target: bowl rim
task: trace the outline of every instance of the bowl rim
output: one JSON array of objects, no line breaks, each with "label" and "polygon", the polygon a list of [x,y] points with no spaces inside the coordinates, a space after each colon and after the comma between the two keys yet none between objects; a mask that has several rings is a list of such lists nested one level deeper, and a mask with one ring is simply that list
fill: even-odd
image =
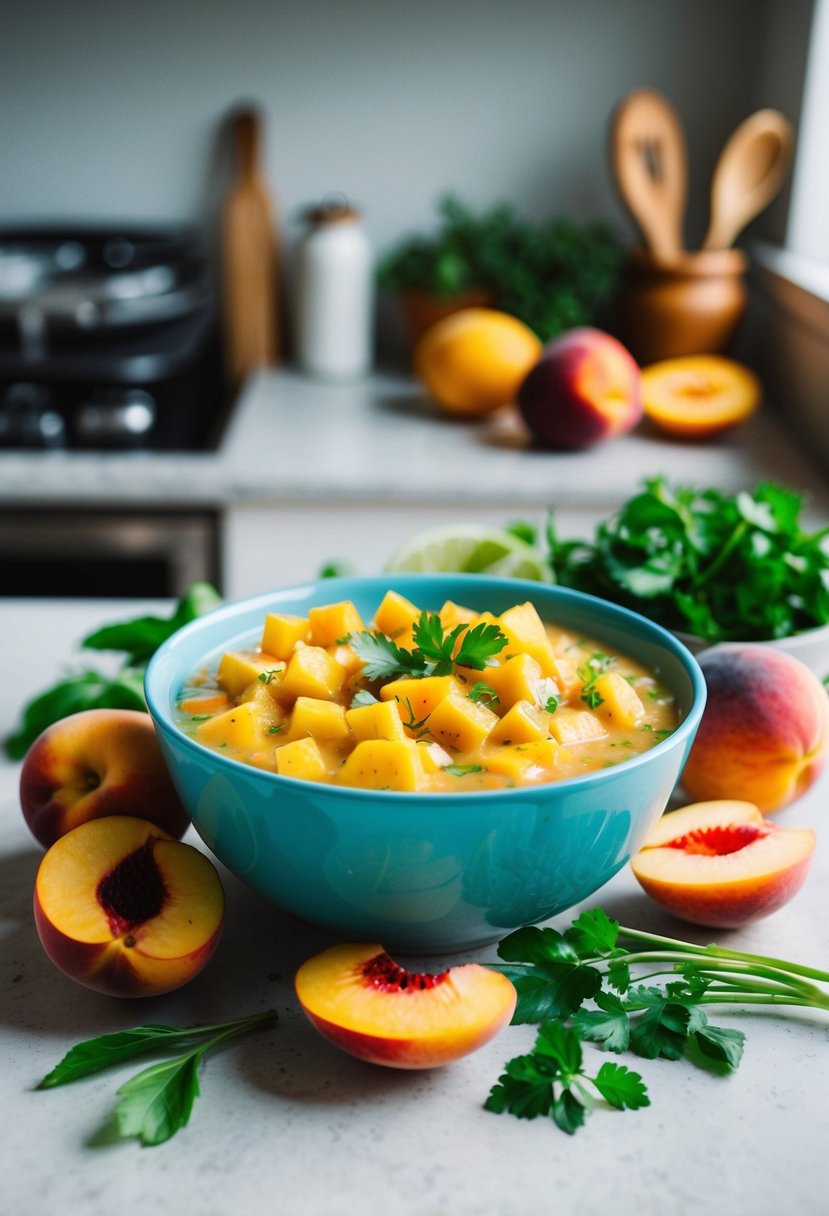
[{"label": "bowl rim", "polygon": [[[474,799],[493,801],[538,799],[539,791],[570,790],[613,782],[620,772],[630,773],[657,755],[673,749],[696,730],[705,706],[707,692],[703,673],[693,653],[670,631],[634,611],[599,597],[556,584],[479,574],[451,573],[390,573],[381,575],[360,575],[315,579],[230,601],[184,625],[161,644],[148,663],[144,680],[144,696],[156,727],[170,732],[184,749],[197,758],[211,757],[220,772],[253,774],[278,790],[312,792],[333,796],[346,802],[369,798],[374,803],[410,804],[419,797],[428,799],[429,805],[467,805]],[[499,789],[445,792],[374,790],[290,777],[252,766],[200,743],[181,729],[171,715],[171,706],[162,705],[155,686],[177,648],[218,620],[261,611],[280,600],[314,594],[319,587],[331,588],[332,602],[350,597],[347,588],[376,589],[381,595],[392,586],[413,591],[427,582],[438,587],[458,586],[485,592],[487,586],[503,591],[514,588],[517,595],[532,599],[533,595],[549,596],[611,616],[618,625],[631,625],[649,635],[649,640],[660,644],[681,664],[690,680],[693,695],[687,712],[670,736],[651,747],[612,766],[557,780]]]}]

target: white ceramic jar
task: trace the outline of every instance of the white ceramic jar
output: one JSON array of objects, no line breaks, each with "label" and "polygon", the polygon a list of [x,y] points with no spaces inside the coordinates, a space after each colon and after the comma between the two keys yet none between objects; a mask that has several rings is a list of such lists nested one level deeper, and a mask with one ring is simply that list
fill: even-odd
[{"label": "white ceramic jar", "polygon": [[364,376],[372,366],[374,275],[372,251],[359,214],[340,196],[333,196],[306,214],[308,228],[299,245],[297,259],[296,302],[296,357],[301,369],[312,376],[333,380],[353,380]]}]

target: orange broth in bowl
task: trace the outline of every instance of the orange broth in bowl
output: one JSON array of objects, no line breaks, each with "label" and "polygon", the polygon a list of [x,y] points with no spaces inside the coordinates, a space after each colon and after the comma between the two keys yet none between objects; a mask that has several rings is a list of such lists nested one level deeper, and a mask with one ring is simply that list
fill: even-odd
[{"label": "orange broth in bowl", "polygon": [[249,650],[226,651],[214,669],[196,672],[177,702],[177,723],[201,743],[245,763],[290,777],[357,788],[447,793],[499,789],[556,781],[615,765],[654,746],[678,726],[672,694],[660,684],[658,674],[596,640],[542,621],[532,603],[517,604],[495,617],[447,601],[437,614],[425,612],[397,592],[387,591],[367,626],[350,600],[310,608],[307,617],[271,612],[264,618],[260,643]]}]

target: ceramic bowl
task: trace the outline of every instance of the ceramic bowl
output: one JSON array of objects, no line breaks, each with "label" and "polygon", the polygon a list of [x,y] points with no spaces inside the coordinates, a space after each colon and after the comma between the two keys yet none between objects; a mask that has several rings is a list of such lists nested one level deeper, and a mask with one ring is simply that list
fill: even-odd
[{"label": "ceramic bowl", "polygon": [[[628,610],[571,590],[529,582],[472,575],[390,575],[379,577],[323,580],[232,603],[182,628],[157,651],[145,676],[147,700],[172,777],[202,839],[215,856],[249,886],[293,915],[350,940],[377,940],[388,948],[413,953],[460,951],[487,944],[519,926],[545,920],[595,893],[631,858],[665,808],[689,750],[703,710],[706,688],[696,660],[670,633]],[[196,669],[217,660],[224,649],[256,646],[267,611],[306,615],[310,606],[351,599],[367,621],[390,586],[425,609],[436,610],[448,599],[494,613],[531,599],[543,618],[591,636],[643,662],[673,692],[680,717],[679,729],[651,750],[610,768],[554,783],[505,790],[451,794],[359,790],[297,780],[247,766],[188,737],[174,722],[177,693]]]}]

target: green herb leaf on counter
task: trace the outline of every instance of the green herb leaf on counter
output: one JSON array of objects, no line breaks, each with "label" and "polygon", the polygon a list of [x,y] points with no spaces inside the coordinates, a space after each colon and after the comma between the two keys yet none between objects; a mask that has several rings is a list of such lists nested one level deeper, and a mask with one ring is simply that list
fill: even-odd
[{"label": "green herb leaf on counter", "polygon": [[40,733],[55,722],[71,714],[93,708],[107,708],[145,710],[143,681],[146,664],[159,645],[185,624],[221,604],[221,597],[210,584],[198,583],[192,585],[179,601],[169,618],[147,616],[106,626],[85,637],[80,644],[84,649],[124,651],[123,666],[112,676],[88,668],[67,677],[31,700],[23,708],[18,729],[3,742],[7,757],[20,760]]},{"label": "green herb leaf on counter", "polygon": [[527,1118],[549,1114],[564,1131],[575,1132],[595,1103],[584,1083],[590,1083],[608,1103],[620,1109],[632,1109],[649,1104],[640,1076],[618,1065],[605,1065],[592,1079],[583,1072],[581,1043],[590,1042],[616,1054],[629,1050],[643,1058],[683,1059],[722,1075],[735,1071],[742,1058],[745,1036],[741,1030],[710,1025],[706,1011],[710,1005],[796,1007],[829,1011],[829,972],[770,957],[695,944],[625,928],[598,908],[581,914],[563,934],[549,927],[522,927],[499,942],[498,953],[503,962],[492,965],[510,979],[519,994],[512,1024],[533,1023],[542,1026],[532,1054],[511,1060],[484,1105],[491,1111]]},{"label": "green herb leaf on counter", "polygon": [[137,1137],[146,1147],[163,1143],[188,1123],[194,1102],[200,1091],[198,1076],[199,1066],[206,1055],[234,1037],[275,1022],[277,1015],[274,1010],[211,1026],[178,1028],[162,1025],[148,1025],[96,1037],[76,1045],[40,1083],[39,1089],[53,1088],[121,1063],[136,1056],[153,1052],[168,1052],[178,1047],[188,1048],[171,1060],[157,1062],[128,1080],[116,1091],[123,1096],[115,1111],[118,1133],[123,1138]]},{"label": "green herb leaf on counter", "polygon": [[802,495],[773,483],[762,483],[752,491],[729,495],[714,489],[670,488],[662,477],[645,480],[644,489],[626,502],[614,516],[598,525],[592,540],[561,540],[550,517],[547,527],[549,558],[555,579],[563,585],[594,594],[632,608],[671,629],[697,635],[708,642],[731,640],[770,640],[829,622],[829,526],[810,533],[801,527]]},{"label": "green herb leaf on counter", "polygon": [[640,1075],[623,1065],[608,1062],[601,1065],[596,1075],[591,1077],[585,1073],[580,1039],[576,1033],[559,1022],[546,1022],[541,1026],[532,1053],[511,1059],[485,1103],[485,1109],[498,1113],[506,1111],[520,1118],[551,1116],[560,1129],[571,1135],[584,1124],[585,1116],[595,1108],[595,1099],[587,1086],[592,1086],[603,1100],[616,1109],[639,1109],[650,1104],[646,1088]]}]

